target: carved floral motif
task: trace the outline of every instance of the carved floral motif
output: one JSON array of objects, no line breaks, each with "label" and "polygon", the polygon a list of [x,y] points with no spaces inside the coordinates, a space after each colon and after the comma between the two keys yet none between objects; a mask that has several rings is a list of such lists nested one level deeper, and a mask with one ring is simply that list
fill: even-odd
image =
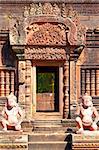
[{"label": "carved floral motif", "polygon": [[63,48],[55,48],[47,47],[43,48],[45,47],[41,48],[37,48],[33,47],[34,48],[29,47],[25,49],[25,58],[28,59],[44,60],[65,60],[66,58],[65,49]]},{"label": "carved floral motif", "polygon": [[34,24],[30,25],[27,29],[26,42],[29,45],[50,45],[48,44],[53,45],[66,45],[66,38],[65,29],[63,25],[59,24],[44,23],[42,24]]},{"label": "carved floral motif", "polygon": [[47,14],[52,15],[53,13],[53,5],[52,7],[51,3],[44,3],[43,8],[43,14],[49,15]]}]

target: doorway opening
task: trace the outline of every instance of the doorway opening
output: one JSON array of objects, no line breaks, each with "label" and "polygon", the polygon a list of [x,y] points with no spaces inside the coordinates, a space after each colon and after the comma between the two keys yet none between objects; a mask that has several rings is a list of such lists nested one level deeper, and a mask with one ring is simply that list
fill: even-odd
[{"label": "doorway opening", "polygon": [[37,73],[36,71],[37,76],[35,77],[37,77],[36,82],[37,80],[36,96],[37,96],[36,99],[37,100],[36,105],[36,111],[39,112],[59,112],[59,68],[57,67],[51,67],[48,66],[44,67],[37,67]]}]

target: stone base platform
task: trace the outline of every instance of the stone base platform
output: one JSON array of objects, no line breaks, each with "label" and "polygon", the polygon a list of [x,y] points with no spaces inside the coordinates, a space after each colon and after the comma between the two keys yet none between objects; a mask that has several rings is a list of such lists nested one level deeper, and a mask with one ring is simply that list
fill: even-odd
[{"label": "stone base platform", "polygon": [[13,150],[11,149],[20,150],[99,150],[99,131],[86,131],[82,134],[66,133],[65,132],[43,133],[26,132],[12,131],[8,131],[6,132],[0,131],[0,150]]},{"label": "stone base platform", "polygon": [[72,150],[99,150],[99,131],[84,131],[83,134],[73,134],[72,137]]},{"label": "stone base platform", "polygon": [[13,150],[11,149],[18,150],[28,150],[28,134],[22,133],[24,132],[16,131],[8,130],[10,131],[7,131],[3,132],[5,131],[0,131],[0,150]]}]

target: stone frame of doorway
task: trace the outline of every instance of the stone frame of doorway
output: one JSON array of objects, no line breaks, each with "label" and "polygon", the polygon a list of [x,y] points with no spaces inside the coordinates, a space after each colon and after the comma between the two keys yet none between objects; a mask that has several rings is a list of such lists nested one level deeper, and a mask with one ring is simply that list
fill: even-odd
[{"label": "stone frame of doorway", "polygon": [[[45,113],[39,112],[41,113],[37,112],[36,111],[36,66],[45,66],[45,63],[44,64],[42,62],[35,64],[36,63],[32,63],[31,68],[31,73],[32,71],[31,76],[31,82],[32,80],[31,84],[32,98],[32,118],[37,118],[35,117],[39,114],[43,114],[46,115],[52,113],[54,116],[56,114],[62,118],[63,118],[63,68],[62,64],[57,64],[57,66],[59,69],[59,112],[55,113],[57,112],[52,112],[54,113],[51,112],[46,114],[46,111]],[[47,66],[55,66],[54,61],[52,64],[52,61],[49,65],[49,63],[50,62],[46,63]]]}]

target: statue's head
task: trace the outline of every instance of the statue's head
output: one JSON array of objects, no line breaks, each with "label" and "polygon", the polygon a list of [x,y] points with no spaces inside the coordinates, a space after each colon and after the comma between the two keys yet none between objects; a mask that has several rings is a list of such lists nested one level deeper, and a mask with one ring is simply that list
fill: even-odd
[{"label": "statue's head", "polygon": [[13,107],[17,105],[17,99],[15,95],[14,95],[12,91],[7,98],[7,105]]},{"label": "statue's head", "polygon": [[82,96],[82,104],[83,102],[84,106],[89,107],[93,105],[92,101],[92,97],[90,96],[86,93]]}]

